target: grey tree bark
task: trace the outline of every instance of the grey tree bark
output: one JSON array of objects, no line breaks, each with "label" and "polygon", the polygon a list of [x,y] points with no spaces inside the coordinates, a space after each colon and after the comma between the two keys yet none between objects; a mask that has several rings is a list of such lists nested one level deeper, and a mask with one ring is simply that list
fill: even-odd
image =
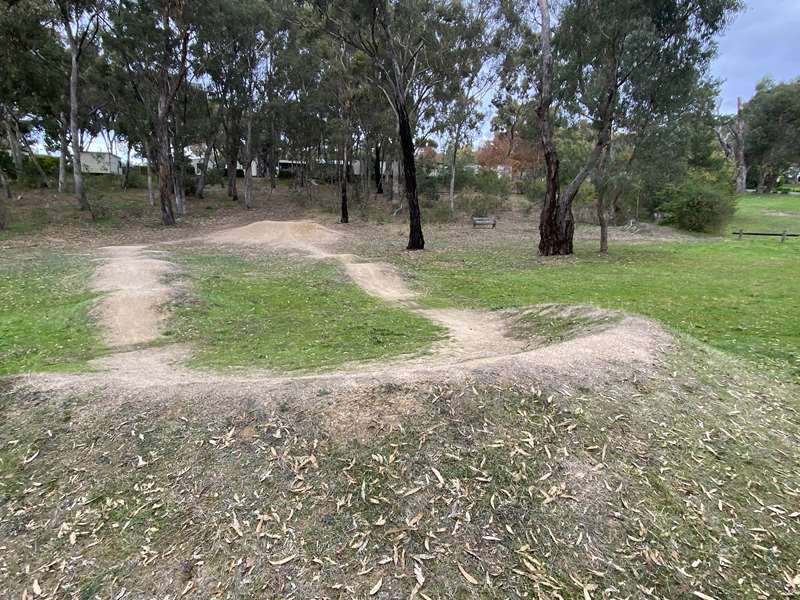
[{"label": "grey tree bark", "polygon": [[58,187],[58,192],[63,194],[66,190],[67,167],[66,163],[68,152],[67,122],[64,112],[62,111],[59,116],[59,146],[60,154],[59,158]]},{"label": "grey tree bark", "polygon": [[244,186],[244,209],[252,209],[253,197],[252,164],[253,160],[252,152],[253,144],[253,119],[252,110],[247,109],[245,119],[245,142],[243,152]]}]

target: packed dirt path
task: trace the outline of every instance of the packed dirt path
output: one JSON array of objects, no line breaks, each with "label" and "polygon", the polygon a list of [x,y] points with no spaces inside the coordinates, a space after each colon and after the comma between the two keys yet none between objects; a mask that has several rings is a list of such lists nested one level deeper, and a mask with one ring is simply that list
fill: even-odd
[{"label": "packed dirt path", "polygon": [[[344,234],[308,221],[262,222],[218,232],[195,240],[207,245],[266,247],[341,264],[345,273],[368,294],[425,317],[446,329],[448,335],[423,355],[344,365],[332,372],[284,374],[251,370],[228,373],[203,372],[185,367],[193,349],[177,344],[158,347],[140,347],[159,338],[165,318],[165,305],[175,293],[178,277],[166,278],[178,270],[158,253],[143,246],[103,247],[93,288],[107,293],[96,306],[95,314],[112,353],[89,364],[95,372],[71,374],[34,374],[21,381],[41,389],[68,393],[98,390],[119,401],[131,398],[165,401],[191,398],[203,404],[202,398],[252,398],[266,393],[273,400],[281,397],[323,406],[331,419],[341,419],[340,409],[348,415],[348,428],[361,422],[354,412],[341,405],[372,390],[423,382],[465,381],[475,378],[497,381],[514,381],[532,377],[584,383],[597,382],[616,373],[627,373],[630,367],[650,369],[672,340],[657,324],[629,315],[614,323],[560,343],[538,346],[509,335],[507,314],[485,311],[424,308],[393,265],[361,261],[357,255],[335,252]],[[372,419],[379,413],[407,409],[382,403],[363,416]],[[318,396],[319,389],[329,390],[330,396]]]},{"label": "packed dirt path", "polygon": [[524,347],[522,342],[506,335],[506,323],[497,316],[487,312],[451,309],[425,310],[416,303],[418,295],[410,289],[397,269],[386,263],[362,262],[357,255],[331,251],[343,234],[309,221],[262,221],[216,233],[208,237],[209,242],[253,246],[262,245],[287,251],[293,251],[318,259],[332,260],[341,264],[348,277],[365,292],[386,302],[399,305],[426,318],[448,330],[448,339],[434,348],[434,356],[429,359],[434,363],[451,362],[501,355],[505,356],[521,351]]},{"label": "packed dirt path", "polygon": [[157,257],[162,253],[147,249],[143,246],[112,246],[101,249],[101,264],[96,271],[92,284],[93,290],[106,293],[96,306],[94,313],[100,324],[104,340],[111,348],[118,349],[150,343],[160,336],[165,315],[162,311],[163,306],[173,294],[173,289],[163,281],[167,275],[175,270],[172,264]]}]

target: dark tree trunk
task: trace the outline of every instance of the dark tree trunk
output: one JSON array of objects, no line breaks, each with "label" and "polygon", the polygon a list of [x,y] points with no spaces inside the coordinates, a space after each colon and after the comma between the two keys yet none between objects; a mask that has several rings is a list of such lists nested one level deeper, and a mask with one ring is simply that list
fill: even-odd
[{"label": "dark tree trunk", "polygon": [[7,218],[6,199],[11,199],[11,193],[8,178],[5,172],[0,167],[0,183],[3,187],[3,193],[0,197],[0,230],[4,230],[7,226]]},{"label": "dark tree trunk", "polygon": [[603,192],[598,193],[596,206],[597,212],[597,216],[600,227],[600,253],[607,254],[608,252],[608,224],[605,203],[605,193]]},{"label": "dark tree trunk", "polygon": [[7,199],[11,199],[11,192],[9,178],[8,176],[2,168],[0,168],[0,185],[2,185],[4,194]]},{"label": "dark tree trunk", "polygon": [[340,186],[341,208],[341,212],[340,223],[344,224],[349,223],[348,204],[348,181],[347,158],[347,145],[345,142],[342,147],[342,163],[340,173]]},{"label": "dark tree trunk", "polygon": [[207,171],[213,146],[214,145],[210,143],[206,145],[200,165],[200,173],[198,176],[196,193],[198,198],[204,198],[204,191]]},{"label": "dark tree trunk", "polygon": [[539,254],[544,256],[567,255],[573,252],[572,242],[574,230],[574,219],[571,209],[571,205],[561,202],[560,194],[559,173],[560,163],[554,140],[554,131],[551,112],[552,96],[553,62],[551,43],[549,0],[539,0],[542,22],[541,45],[541,64],[539,76],[539,100],[536,110],[540,131],[540,138],[546,169],[546,191],[539,222],[540,239],[538,249]]},{"label": "dark tree trunk", "polygon": [[401,146],[403,169],[405,185],[405,194],[409,209],[409,221],[410,229],[407,250],[424,250],[424,240],[421,222],[421,214],[418,200],[414,140],[409,117],[402,102],[398,102],[398,129]]},{"label": "dark tree trunk", "polygon": [[168,128],[168,113],[167,90],[166,86],[162,86],[158,106],[158,117],[156,128],[157,163],[159,180],[159,194],[162,223],[166,226],[172,226],[176,223],[173,205],[173,183],[170,144]]},{"label": "dark tree trunk", "polygon": [[5,230],[7,226],[6,199],[10,196],[9,192],[8,185],[5,174],[0,169],[0,179],[4,188],[5,192],[3,195],[0,195],[0,231]]},{"label": "dark tree trunk", "polygon": [[238,149],[236,154],[228,154],[226,164],[228,183],[227,193],[230,198],[235,201],[238,201],[237,180],[237,159]]},{"label": "dark tree trunk", "polygon": [[374,176],[375,180],[376,192],[378,194],[383,194],[383,176],[381,164],[381,144],[377,143],[375,147]]},{"label": "dark tree trunk", "polygon": [[130,154],[131,150],[130,145],[130,140],[128,140],[126,158],[126,165],[123,178],[122,185],[122,190],[127,190],[129,182],[129,175],[131,166],[130,161]]}]

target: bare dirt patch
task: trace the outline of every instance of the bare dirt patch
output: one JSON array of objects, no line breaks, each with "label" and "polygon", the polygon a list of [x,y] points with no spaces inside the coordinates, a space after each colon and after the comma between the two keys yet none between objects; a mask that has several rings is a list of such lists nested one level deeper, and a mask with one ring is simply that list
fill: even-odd
[{"label": "bare dirt patch", "polygon": [[93,289],[107,294],[98,302],[94,312],[100,323],[105,341],[113,349],[152,342],[159,337],[165,316],[161,309],[173,294],[172,288],[163,279],[175,270],[174,265],[160,258],[161,253],[147,249],[143,246],[114,246],[101,249],[101,263],[96,272],[92,285]]},{"label": "bare dirt patch", "polygon": [[244,245],[264,245],[285,250],[296,251],[318,257],[327,255],[325,249],[331,246],[341,237],[340,233],[317,223],[309,221],[260,221],[247,225],[225,230],[211,234],[206,239],[213,243]]}]

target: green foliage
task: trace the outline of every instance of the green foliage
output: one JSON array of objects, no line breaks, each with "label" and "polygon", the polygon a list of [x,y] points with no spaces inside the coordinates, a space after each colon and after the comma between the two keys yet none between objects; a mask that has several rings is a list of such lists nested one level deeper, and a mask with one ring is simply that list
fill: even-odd
[{"label": "green foliage", "polygon": [[781,243],[774,239],[746,239],[740,242],[731,236],[721,242],[651,245],[613,244],[608,258],[596,255],[595,244],[578,243],[576,258],[563,262],[537,262],[526,243],[485,246],[477,250],[438,252],[413,261],[401,256],[395,259],[413,275],[419,289],[428,292],[426,303],[439,307],[455,306],[494,309],[517,308],[546,303],[592,305],[646,315],[722,350],[782,369],[791,368],[800,376],[800,320],[792,318],[800,292],[800,280],[795,275],[800,258],[800,242]]},{"label": "green foliage", "polygon": [[691,172],[686,180],[677,185],[668,185],[660,194],[660,209],[664,212],[665,222],[689,231],[712,233],[720,232],[733,218],[736,208],[736,198],[731,186],[722,185],[715,181],[704,180]]},{"label": "green foliage", "polygon": [[466,194],[466,206],[470,215],[474,217],[483,217],[494,216],[497,212],[503,208],[505,201],[503,197],[491,194],[483,193]]},{"label": "green foliage", "polygon": [[351,361],[372,359],[425,351],[441,334],[441,330],[427,320],[373,299],[351,283],[343,281],[334,266],[289,260],[273,261],[247,260],[232,256],[184,256],[177,257],[186,268],[194,286],[196,301],[177,306],[171,336],[194,343],[198,349],[194,365],[216,368],[265,368],[281,370],[328,368]]},{"label": "green foliage", "polygon": [[774,188],[778,179],[791,164],[800,162],[800,95],[800,80],[789,83],[776,84],[768,79],[759,84],[756,95],[746,104],[744,112],[746,126],[745,131],[745,150],[750,176],[760,188],[770,192]]},{"label": "green foliage", "polygon": [[47,254],[28,261],[15,261],[12,256],[0,262],[0,376],[33,371],[48,371],[72,369],[83,366],[86,361],[99,355],[102,348],[89,315],[94,295],[86,290],[91,264],[82,259],[52,254]]}]

